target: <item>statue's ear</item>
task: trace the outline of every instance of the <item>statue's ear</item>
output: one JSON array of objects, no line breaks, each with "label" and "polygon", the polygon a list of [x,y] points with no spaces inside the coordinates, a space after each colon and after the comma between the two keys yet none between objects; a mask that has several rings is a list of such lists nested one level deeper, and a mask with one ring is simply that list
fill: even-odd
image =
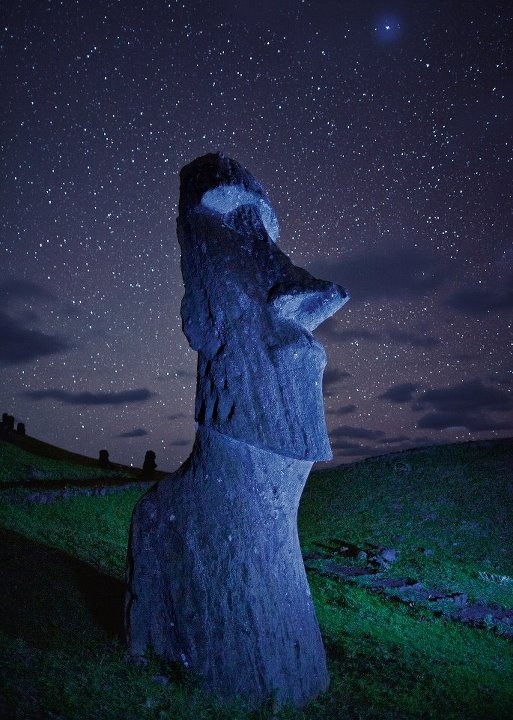
[{"label": "statue's ear", "polygon": [[268,302],[279,315],[284,319],[296,322],[310,332],[332,315],[350,299],[349,294],[341,287],[333,283],[316,279],[310,276],[306,282],[292,283],[287,281],[278,283],[271,288],[268,297]]}]

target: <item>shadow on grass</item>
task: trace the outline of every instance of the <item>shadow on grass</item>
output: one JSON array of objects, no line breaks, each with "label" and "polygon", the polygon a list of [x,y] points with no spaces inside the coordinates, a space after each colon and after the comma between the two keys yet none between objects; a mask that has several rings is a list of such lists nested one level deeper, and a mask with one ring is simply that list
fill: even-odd
[{"label": "shadow on grass", "polygon": [[12,637],[21,639],[33,646],[43,649],[58,649],[76,647],[85,650],[95,643],[123,637],[123,605],[124,583],[99,571],[85,563],[58,550],[33,541],[17,533],[0,528],[0,630]]}]

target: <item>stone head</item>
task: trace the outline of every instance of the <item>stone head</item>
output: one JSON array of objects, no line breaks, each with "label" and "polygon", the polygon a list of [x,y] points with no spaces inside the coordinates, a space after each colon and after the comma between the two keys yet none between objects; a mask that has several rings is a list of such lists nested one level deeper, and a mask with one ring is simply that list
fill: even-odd
[{"label": "stone head", "polygon": [[294,458],[316,461],[331,458],[324,416],[322,392],[322,375],[326,361],[323,347],[313,338],[312,331],[350,299],[348,293],[338,285],[315,278],[292,263],[276,244],[279,232],[276,216],[263,188],[239,163],[220,154],[208,154],[182,168],[178,225],[178,236],[181,248],[181,264],[185,287],[181,310],[184,331],[192,348],[198,352],[198,371],[195,414],[197,422],[256,447]]}]

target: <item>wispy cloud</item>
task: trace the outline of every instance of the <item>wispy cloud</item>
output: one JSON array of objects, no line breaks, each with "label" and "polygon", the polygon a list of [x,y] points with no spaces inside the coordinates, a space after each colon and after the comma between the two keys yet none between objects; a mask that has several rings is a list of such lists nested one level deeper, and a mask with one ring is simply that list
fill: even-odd
[{"label": "wispy cloud", "polygon": [[14,277],[0,283],[0,294],[4,296],[9,300],[13,299],[30,300],[34,299],[56,301],[58,299],[56,294],[44,287],[32,281],[26,280],[21,277]]},{"label": "wispy cloud", "polygon": [[29,362],[44,356],[68,352],[73,348],[66,338],[58,335],[51,335],[30,327],[22,320],[16,320],[4,312],[0,310],[0,364],[6,366],[15,365]]},{"label": "wispy cloud", "polygon": [[440,255],[425,248],[407,247],[396,245],[380,252],[375,249],[341,257],[337,260],[318,260],[308,268],[314,275],[328,279],[347,287],[352,296],[352,302],[382,298],[397,299],[431,294],[443,283],[447,276],[447,266]]},{"label": "wispy cloud", "polygon": [[425,348],[434,347],[441,344],[441,340],[438,338],[431,335],[417,334],[413,332],[401,331],[393,329],[388,331],[388,337],[391,342],[402,344],[408,344],[414,347],[420,347]]},{"label": "wispy cloud", "polygon": [[133,430],[122,433],[115,436],[115,437],[124,438],[129,438],[142,437],[148,435],[147,431],[142,428],[134,428]]},{"label": "wispy cloud", "polygon": [[443,388],[430,389],[420,394],[412,407],[413,410],[426,412],[417,422],[417,428],[432,429],[465,428],[471,431],[483,431],[504,430],[513,428],[513,398],[509,392],[492,385],[485,385],[481,379],[474,379],[463,383]]},{"label": "wispy cloud", "polygon": [[325,392],[330,390],[331,387],[351,377],[351,374],[345,371],[343,371],[337,368],[332,368],[325,371],[323,377],[323,388]]},{"label": "wispy cloud", "polygon": [[378,430],[372,430],[364,428],[360,428],[344,425],[333,429],[330,433],[331,438],[372,439],[377,439],[385,436],[385,432]]},{"label": "wispy cloud", "polygon": [[53,399],[62,401],[64,403],[74,405],[116,405],[127,404],[146,401],[154,395],[147,389],[142,388],[132,390],[117,392],[96,392],[98,393],[85,392],[73,393],[58,389],[51,389],[31,391],[26,392],[25,394],[35,400]]},{"label": "wispy cloud", "polygon": [[378,397],[388,400],[395,403],[402,403],[402,404],[410,402],[414,399],[414,394],[418,391],[419,387],[417,384],[409,383],[403,383],[401,384],[393,385],[385,392]]},{"label": "wispy cloud", "polygon": [[503,312],[513,310],[513,274],[499,287],[488,288],[469,286],[451,294],[445,304],[463,314],[476,317],[491,312]]}]

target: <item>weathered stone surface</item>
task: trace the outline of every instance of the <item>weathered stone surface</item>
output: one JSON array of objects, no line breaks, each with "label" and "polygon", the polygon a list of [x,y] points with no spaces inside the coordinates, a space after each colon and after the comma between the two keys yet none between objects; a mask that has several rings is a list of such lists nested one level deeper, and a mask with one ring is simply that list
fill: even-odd
[{"label": "weathered stone surface", "polygon": [[297,507],[312,461],[331,457],[324,418],[321,384],[325,353],[310,331],[345,303],[349,295],[340,287],[316,279],[295,265],[277,248],[278,222],[262,187],[241,165],[221,155],[206,155],[182,169],[178,227],[185,292],[182,304],[183,331],[198,354],[196,413],[198,430],[191,456],[178,471],[153,487],[136,506],[132,520],[128,562],[126,625],[130,651],[137,658],[151,649],[166,660],[179,662],[194,672],[203,688],[228,699],[240,695],[257,704],[274,695],[277,701],[303,704],[326,688],[328,681],[325,657],[302,561],[297,534]]},{"label": "weathered stone surface", "polygon": [[[207,155],[183,169],[178,236],[181,247],[185,293],[182,303],[183,328],[192,348],[198,351],[198,378],[196,402],[196,420],[221,432],[259,447],[300,459],[318,460],[332,458],[325,426],[322,393],[322,374],[325,364],[324,350],[310,332],[348,299],[345,291],[331,283],[315,279],[303,269],[296,267],[274,242],[277,236],[277,222],[263,190],[250,174],[232,160],[216,155]],[[223,207],[227,212],[222,215],[212,210],[212,199],[217,193],[226,194],[226,186],[230,191],[231,205]],[[201,198],[192,190],[199,185],[205,194]],[[261,208],[265,208],[264,225]]]}]

